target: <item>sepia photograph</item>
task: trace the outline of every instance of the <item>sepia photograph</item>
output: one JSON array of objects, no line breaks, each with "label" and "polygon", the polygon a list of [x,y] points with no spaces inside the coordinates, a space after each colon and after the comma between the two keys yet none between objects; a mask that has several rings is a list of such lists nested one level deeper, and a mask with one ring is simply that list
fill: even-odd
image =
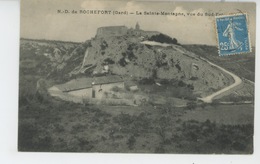
[{"label": "sepia photograph", "polygon": [[164,154],[253,154],[254,150],[255,57],[256,22],[256,4],[247,2],[186,2],[126,1],[54,0],[50,1],[42,0],[21,0],[20,17],[19,99],[18,120],[18,151],[25,152],[133,153]]}]

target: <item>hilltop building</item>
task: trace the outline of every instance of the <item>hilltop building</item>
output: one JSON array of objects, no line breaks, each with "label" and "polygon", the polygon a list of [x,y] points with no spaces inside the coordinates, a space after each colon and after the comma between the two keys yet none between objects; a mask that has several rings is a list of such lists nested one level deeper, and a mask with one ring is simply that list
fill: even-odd
[{"label": "hilltop building", "polygon": [[118,36],[122,36],[127,34],[128,28],[125,26],[109,26],[105,27],[99,27],[97,30],[97,32],[96,37],[99,38],[103,37]]},{"label": "hilltop building", "polygon": [[158,35],[161,34],[157,31],[146,31],[142,30],[138,22],[137,22],[135,26],[135,29],[131,28],[130,29],[125,26],[113,26],[99,27],[97,30],[96,38],[101,38],[115,36],[133,35],[140,37],[150,37],[154,35]]},{"label": "hilltop building", "polygon": [[140,30],[140,26],[138,22],[137,21],[135,28],[135,30]]}]

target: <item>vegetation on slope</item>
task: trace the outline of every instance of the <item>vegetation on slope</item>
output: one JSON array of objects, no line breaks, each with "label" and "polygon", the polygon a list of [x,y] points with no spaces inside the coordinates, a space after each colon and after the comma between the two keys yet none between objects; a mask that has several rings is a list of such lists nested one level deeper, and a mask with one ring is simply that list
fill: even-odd
[{"label": "vegetation on slope", "polygon": [[249,80],[254,81],[255,77],[255,48],[252,48],[252,52],[250,53],[243,54],[239,54],[227,56],[219,56],[218,52],[218,48],[216,46],[200,45],[183,45],[186,49],[213,62],[214,63],[240,76]]},{"label": "vegetation on slope", "polygon": [[161,43],[176,44],[178,44],[178,42],[176,38],[172,38],[168,36],[161,33],[160,34],[151,36],[152,37],[148,38],[149,41],[153,41]]},{"label": "vegetation on slope", "polygon": [[[181,120],[181,116],[185,115],[186,110],[191,109],[196,112],[196,107],[191,103],[187,108],[175,108],[169,103],[165,103],[160,105],[150,104],[138,107],[114,107],[77,104],[60,100],[49,96],[46,89],[50,82],[65,78],[63,75],[71,70],[73,62],[79,63],[83,59],[85,50],[87,46],[93,46],[86,42],[82,44],[75,52],[76,55],[72,55],[67,65],[63,67],[66,72],[53,72],[53,76],[47,74],[57,67],[52,66],[49,58],[45,56],[35,54],[35,52],[44,50],[49,47],[37,47],[37,45],[30,43],[25,47],[21,47],[19,95],[19,120],[18,143],[18,150],[23,151],[86,152],[110,152],[177,153],[252,153],[253,147],[253,125],[249,124],[225,125],[213,122],[210,120],[203,121],[185,120]],[[179,81],[163,80],[158,82],[164,87],[155,86],[157,74],[153,73],[154,80],[152,84],[146,84],[152,81],[144,79],[139,82],[144,85],[140,89],[146,90],[150,87],[151,94],[166,94],[178,94],[177,90],[166,88],[176,82],[176,88],[180,88],[179,92],[183,92],[183,98],[193,99],[192,90],[192,85],[187,84]],[[135,50],[132,46],[129,51],[125,55],[128,58],[135,56]],[[103,46],[104,55],[108,54],[106,45],[112,44],[108,42]],[[104,60],[109,63],[114,63],[105,56]],[[149,48],[142,46],[143,50],[148,50]],[[116,108],[120,111],[115,114]],[[160,65],[165,66],[161,63],[156,64]],[[46,81],[41,79],[49,79]]]},{"label": "vegetation on slope", "polygon": [[[155,110],[150,105],[143,107],[133,114],[124,113],[118,114],[112,114],[105,111],[107,107],[83,105],[60,101],[50,97],[46,94],[39,94],[34,85],[32,85],[27,88],[20,87],[19,106],[19,129],[18,148],[20,151],[69,152],[121,152],[166,153],[252,153],[253,132],[253,128],[252,124],[240,125],[225,125],[217,124],[208,120],[204,122],[192,121],[183,121],[178,118],[184,114],[184,110],[165,105]],[[25,80],[21,85],[24,83],[29,83]]]}]

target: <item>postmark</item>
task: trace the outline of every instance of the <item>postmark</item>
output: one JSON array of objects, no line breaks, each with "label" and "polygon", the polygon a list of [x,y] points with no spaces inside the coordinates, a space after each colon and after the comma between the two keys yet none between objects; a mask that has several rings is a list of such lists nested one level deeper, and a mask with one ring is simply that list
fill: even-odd
[{"label": "postmark", "polygon": [[218,47],[219,55],[222,56],[238,54],[251,52],[251,50],[250,37],[247,22],[247,14],[241,13],[237,14],[220,16],[217,16],[215,20],[216,28],[217,39],[218,43]]}]

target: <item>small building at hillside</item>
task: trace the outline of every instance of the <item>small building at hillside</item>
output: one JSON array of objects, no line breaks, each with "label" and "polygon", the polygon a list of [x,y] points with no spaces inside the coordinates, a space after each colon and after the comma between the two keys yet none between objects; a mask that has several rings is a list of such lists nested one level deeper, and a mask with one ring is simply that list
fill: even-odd
[{"label": "small building at hillside", "polygon": [[72,96],[80,98],[91,98],[100,99],[105,98],[107,92],[110,92],[112,88],[116,87],[124,89],[124,83],[123,79],[120,76],[114,75],[110,76],[106,76],[89,78],[81,78],[72,80],[64,84],[56,85],[48,89],[52,96],[53,95],[56,94],[57,97],[59,92],[66,93]]},{"label": "small building at hillside", "polygon": [[92,98],[102,99],[106,92],[107,92],[111,91],[113,87],[114,89],[115,87],[124,89],[124,83],[123,79],[119,76],[104,76],[100,77],[97,77],[93,78],[92,87]]}]

